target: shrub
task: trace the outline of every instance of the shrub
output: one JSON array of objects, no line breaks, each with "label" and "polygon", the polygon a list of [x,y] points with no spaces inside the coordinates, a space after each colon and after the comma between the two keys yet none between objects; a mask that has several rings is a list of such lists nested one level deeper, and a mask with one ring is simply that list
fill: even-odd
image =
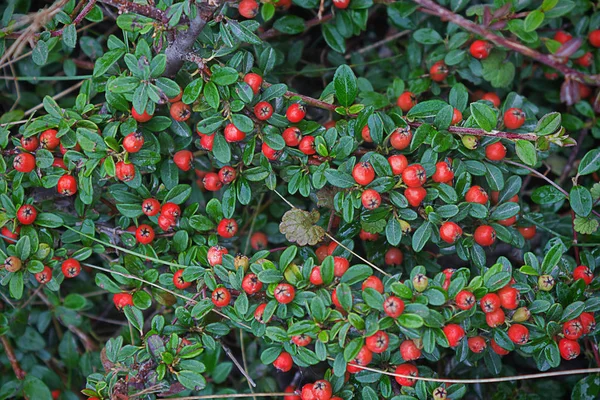
[{"label": "shrub", "polygon": [[[220,398],[243,393],[308,400],[351,399],[565,398],[594,399],[600,391],[599,375],[553,378],[579,368],[600,366],[595,318],[600,306],[598,217],[600,153],[598,143],[600,15],[589,1],[510,2],[333,0],[227,1],[57,1],[39,10],[25,1],[2,4],[0,63],[5,71],[0,122],[0,223],[1,227],[0,332],[3,348],[0,398],[77,399],[81,393],[91,399]],[[526,375],[535,371],[550,372],[540,381],[506,379],[478,385],[466,384],[486,377]]]}]

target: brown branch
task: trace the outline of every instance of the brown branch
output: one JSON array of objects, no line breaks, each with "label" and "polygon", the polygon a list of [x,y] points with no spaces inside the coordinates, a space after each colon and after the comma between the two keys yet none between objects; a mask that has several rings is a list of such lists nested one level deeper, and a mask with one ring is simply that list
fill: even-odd
[{"label": "brown branch", "polygon": [[27,376],[25,371],[21,369],[20,365],[16,357],[13,349],[9,340],[6,336],[2,335],[0,338],[0,342],[1,342],[7,357],[9,361],[17,379],[22,380]]},{"label": "brown branch", "polygon": [[[96,3],[96,0],[89,0],[88,4],[86,5],[73,21],[73,25],[76,25],[82,22],[82,21],[91,11],[94,7]],[[61,29],[54,31],[51,32],[51,36],[55,37],[60,36],[63,34],[64,28],[61,28]]]},{"label": "brown branch", "polygon": [[[322,18],[316,17],[305,22],[305,26],[304,31],[305,32],[318,25],[325,23],[333,18],[333,14],[327,14],[327,15],[320,17]],[[259,35],[260,39],[265,40],[273,38],[283,34],[283,33],[273,28],[272,28]]]},{"label": "brown branch", "polygon": [[163,11],[155,7],[146,5],[139,4],[125,0],[98,0],[102,3],[118,8],[119,13],[133,13],[148,17],[164,23],[167,23],[169,19],[167,16],[166,12]]},{"label": "brown branch", "polygon": [[520,53],[541,63],[551,67],[562,73],[565,77],[579,81],[591,85],[600,86],[600,75],[588,75],[582,72],[575,70],[564,65],[564,58],[557,58],[551,55],[543,54],[526,46],[493,33],[487,28],[477,24],[439,5],[432,0],[412,0],[423,8],[420,11],[440,17],[444,21],[451,22],[470,32],[482,37],[497,45]]}]

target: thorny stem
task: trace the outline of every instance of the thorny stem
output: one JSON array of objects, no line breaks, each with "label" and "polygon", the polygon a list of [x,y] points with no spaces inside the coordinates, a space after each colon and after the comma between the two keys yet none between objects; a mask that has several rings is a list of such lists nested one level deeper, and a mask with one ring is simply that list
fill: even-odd
[{"label": "thorny stem", "polygon": [[413,0],[413,2],[421,6],[421,11],[436,16],[445,21],[448,21],[457,25],[468,31],[484,38],[497,45],[520,53],[541,63],[551,67],[562,73],[566,77],[591,85],[600,86],[600,75],[588,75],[579,71],[575,70],[564,65],[564,59],[541,53],[524,45],[498,35],[494,33],[488,28],[478,24],[439,5],[434,0]]},{"label": "thorny stem", "polygon": [[12,346],[9,340],[5,335],[0,335],[0,341],[4,349],[4,351],[9,361],[17,379],[22,380],[26,377],[26,371],[22,370],[13,350]]}]

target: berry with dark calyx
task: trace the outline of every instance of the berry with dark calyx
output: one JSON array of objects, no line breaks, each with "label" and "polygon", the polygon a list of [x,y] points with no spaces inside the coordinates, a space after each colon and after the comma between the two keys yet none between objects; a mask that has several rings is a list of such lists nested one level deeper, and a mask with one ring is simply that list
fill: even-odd
[{"label": "berry with dark calyx", "polygon": [[403,150],[409,147],[412,140],[413,134],[409,128],[396,128],[392,133],[390,137],[390,143],[394,149],[399,150]]},{"label": "berry with dark calyx", "polygon": [[191,106],[180,101],[172,104],[170,108],[170,114],[172,118],[176,121],[181,122],[187,121],[191,116]]},{"label": "berry with dark calyx", "polygon": [[480,304],[481,308],[484,313],[489,313],[493,312],[497,310],[501,307],[501,301],[498,295],[494,293],[488,293],[480,300]]},{"label": "berry with dark calyx", "polygon": [[313,136],[307,135],[302,138],[298,146],[299,150],[303,153],[307,155],[312,155],[316,153],[315,142],[315,137]]},{"label": "berry with dark calyx", "polygon": [[415,207],[420,206],[427,195],[427,190],[422,187],[409,187],[405,189],[404,195],[410,206]]},{"label": "berry with dark calyx", "polygon": [[378,192],[373,189],[368,189],[362,192],[361,201],[364,207],[368,210],[373,210],[377,208],[381,205],[381,196]]},{"label": "berry with dark calyx", "polygon": [[200,147],[208,151],[212,151],[213,147],[215,134],[208,135],[206,134],[200,134],[199,132],[200,138]]},{"label": "berry with dark calyx", "polygon": [[229,184],[235,180],[236,178],[236,171],[233,167],[229,166],[225,166],[220,169],[218,173],[219,179],[223,184]]},{"label": "berry with dark calyx", "polygon": [[522,110],[518,108],[509,108],[504,114],[503,120],[504,124],[507,128],[512,130],[519,129],[524,123],[526,118],[526,114]]},{"label": "berry with dark calyx", "polygon": [[401,175],[404,170],[408,167],[408,161],[405,155],[393,155],[389,157],[388,156],[388,161],[392,170],[393,175]]},{"label": "berry with dark calyx", "polygon": [[562,332],[565,338],[572,340],[576,340],[580,338],[583,334],[583,326],[579,318],[574,319],[564,323],[563,326]]},{"label": "berry with dark calyx", "polygon": [[512,316],[512,321],[515,322],[524,322],[528,320],[531,316],[531,313],[527,307],[519,307]]},{"label": "berry with dark calyx", "polygon": [[13,167],[19,172],[28,173],[34,170],[36,165],[36,157],[29,153],[21,153],[16,155],[13,161]]},{"label": "berry with dark calyx", "polygon": [[313,393],[315,397],[315,400],[330,400],[331,398],[333,389],[329,381],[325,380],[317,380],[313,385]]},{"label": "berry with dark calyx", "polygon": [[492,312],[486,313],[485,317],[486,319],[486,323],[492,328],[502,325],[505,321],[506,320],[506,316],[503,310],[502,309],[498,309]]},{"label": "berry with dark calyx", "polygon": [[286,117],[289,121],[293,123],[297,123],[303,120],[306,114],[306,110],[305,107],[300,104],[296,103],[295,103],[291,105],[290,105],[286,111]]},{"label": "berry with dark calyx", "polygon": [[478,148],[479,144],[479,138],[475,136],[471,135],[464,135],[461,137],[461,141],[463,145],[464,146],[470,150],[474,150]]},{"label": "berry with dark calyx", "polygon": [[454,178],[454,173],[451,166],[451,164],[447,159],[436,163],[436,171],[432,176],[432,180],[437,183],[446,183],[451,182]]},{"label": "berry with dark calyx", "polygon": [[115,306],[119,311],[123,310],[125,306],[133,306],[133,298],[131,294],[127,293],[118,293],[113,295],[113,302]]},{"label": "berry with dark calyx", "polygon": [[462,310],[468,310],[472,308],[476,303],[476,299],[473,293],[467,290],[462,290],[455,296],[455,301],[458,307]]},{"label": "berry with dark calyx", "polygon": [[278,160],[282,153],[272,148],[265,142],[262,143],[261,151],[264,156],[268,159],[272,161],[274,161]]},{"label": "berry with dark calyx", "polygon": [[282,351],[273,363],[273,366],[280,371],[284,372],[288,372],[292,368],[293,364],[293,362],[292,358],[290,354],[284,351]]},{"label": "berry with dark calyx", "polygon": [[207,258],[209,265],[213,266],[222,264],[222,261],[223,255],[228,254],[228,249],[222,246],[217,245],[215,246],[210,247],[207,253]]},{"label": "berry with dark calyx", "polygon": [[377,354],[385,352],[387,350],[389,343],[389,338],[388,334],[383,331],[379,330],[374,334],[366,338],[365,343],[366,347],[372,352]]},{"label": "berry with dark calyx", "polygon": [[485,100],[490,102],[495,106],[493,107],[499,108],[501,104],[501,101],[499,97],[496,93],[492,92],[487,92],[489,93],[485,93],[482,97],[482,100]]},{"label": "berry with dark calyx", "polygon": [[226,238],[230,238],[236,235],[238,230],[238,225],[235,219],[223,218],[219,223],[217,227],[217,232],[219,236]]},{"label": "berry with dark calyx", "polygon": [[135,167],[133,164],[124,162],[125,161],[118,161],[115,166],[115,174],[118,179],[124,182],[132,181],[135,177],[136,172],[135,171]]},{"label": "berry with dark calyx", "polygon": [[265,101],[261,101],[254,106],[254,113],[257,119],[261,121],[265,121],[267,120],[272,116],[273,112],[273,108],[271,104],[270,103]]},{"label": "berry with dark calyx", "polygon": [[183,290],[191,286],[193,282],[186,282],[183,278],[182,274],[183,276],[184,269],[180,269],[174,273],[173,278],[173,282],[176,288],[179,289]]},{"label": "berry with dark calyx", "polygon": [[283,131],[282,136],[287,146],[291,147],[295,147],[299,145],[301,140],[302,140],[302,134],[299,128],[297,127],[290,127],[288,128],[287,128]]},{"label": "berry with dark calyx", "polygon": [[577,341],[568,339],[561,339],[558,344],[561,357],[566,360],[570,360],[574,359],[580,355],[581,349],[579,344]]},{"label": "berry with dark calyx", "polygon": [[448,324],[443,327],[443,331],[448,341],[450,347],[456,347],[460,341],[465,335],[464,329],[460,325],[456,324]]},{"label": "berry with dark calyx", "polygon": [[505,147],[501,142],[497,142],[486,146],[485,151],[486,156],[489,160],[494,161],[500,161],[504,159],[505,157],[507,152]]},{"label": "berry with dark calyx", "polygon": [[582,279],[585,283],[587,285],[589,285],[592,281],[593,280],[594,276],[593,272],[586,266],[580,265],[575,268],[573,272],[573,279],[576,280]]},{"label": "berry with dark calyx", "polygon": [[463,232],[461,227],[457,224],[451,221],[447,221],[442,224],[440,228],[440,238],[444,241],[449,244],[454,244],[461,236]]},{"label": "berry with dark calyx", "polygon": [[258,279],[257,275],[253,273],[249,273],[243,278],[242,283],[242,288],[247,294],[251,295],[257,293],[261,290],[263,286],[262,282]]},{"label": "berry with dark calyx", "polygon": [[398,97],[397,102],[398,107],[404,112],[407,112],[418,103],[416,96],[412,93],[408,91],[404,92]]},{"label": "berry with dark calyx", "polygon": [[244,76],[244,82],[248,84],[252,89],[254,94],[256,95],[259,91],[263,81],[263,78],[259,75],[255,73],[249,73]]},{"label": "berry with dark calyx", "polygon": [[2,266],[5,270],[11,273],[17,272],[17,271],[21,270],[22,266],[22,260],[15,256],[10,256],[5,259],[3,266],[2,264]]},{"label": "berry with dark calyx", "polygon": [[483,40],[475,40],[470,46],[470,53],[474,58],[479,59],[486,59],[489,55],[490,50],[492,49],[492,45],[488,42]]},{"label": "berry with dark calyx", "polygon": [[355,358],[348,363],[346,367],[346,371],[352,374],[357,373],[364,370],[360,366],[366,366],[372,361],[373,355],[371,351],[365,346],[363,346]]},{"label": "berry with dark calyx", "polygon": [[57,190],[59,194],[66,196],[70,196],[74,195],[77,191],[77,183],[75,178],[71,175],[64,175],[60,177],[57,183]]},{"label": "berry with dark calyx", "polygon": [[519,299],[519,291],[512,287],[506,286],[497,291],[497,294],[500,300],[502,307],[509,310],[513,310],[518,307]]},{"label": "berry with dark calyx", "polygon": [[429,281],[428,277],[423,274],[419,273],[420,274],[416,274],[412,280],[413,285],[414,289],[418,292],[422,292],[426,290],[428,286],[428,281]]},{"label": "berry with dark calyx", "polygon": [[22,146],[25,151],[31,152],[35,151],[39,146],[39,142],[38,138],[34,136],[29,136],[31,137],[22,137],[20,141]]},{"label": "berry with dark calyx", "polygon": [[288,304],[294,300],[295,294],[295,289],[292,285],[285,283],[281,283],[276,286],[274,292],[274,296],[277,301],[282,304]]},{"label": "berry with dark calyx", "polygon": [[529,329],[524,326],[520,324],[514,324],[509,327],[507,332],[510,339],[514,344],[522,345],[526,344],[529,340]]},{"label": "berry with dark calyx", "polygon": [[404,183],[409,187],[419,187],[423,185],[426,181],[427,177],[425,170],[420,164],[414,164],[407,167],[402,173],[402,179]]},{"label": "berry with dark calyx", "polygon": [[564,44],[574,38],[573,37],[573,36],[566,32],[562,31],[557,31],[554,36],[553,38],[554,40],[560,42],[558,43]]},{"label": "berry with dark calyx", "polygon": [[54,129],[48,129],[41,133],[39,139],[41,148],[46,149],[51,151],[57,148],[60,144],[60,140],[57,136],[58,131]]},{"label": "berry with dark calyx", "polygon": [[405,306],[404,301],[396,296],[390,296],[384,300],[383,307],[385,314],[394,319],[399,317],[403,313]]},{"label": "berry with dark calyx", "polygon": [[476,185],[469,188],[469,189],[465,195],[465,201],[472,203],[476,203],[484,205],[488,202],[489,197],[486,191],[481,187]]},{"label": "berry with dark calyx", "polygon": [[363,291],[368,288],[374,289],[376,291],[382,294],[383,294],[384,290],[384,286],[381,280],[377,277],[373,275],[369,277],[364,281],[363,282],[361,288]]},{"label": "berry with dark calyx", "polygon": [[433,400],[447,400],[447,396],[448,392],[447,391],[443,386],[439,386],[433,390]]},{"label": "berry with dark calyx", "polygon": [[491,246],[495,242],[496,238],[496,234],[494,228],[488,225],[482,225],[477,227],[474,233],[474,239],[476,243],[482,246]]},{"label": "berry with dark calyx", "polygon": [[23,225],[30,225],[34,223],[37,217],[37,210],[33,206],[29,204],[25,204],[20,207],[17,211],[17,218],[19,222]]},{"label": "berry with dark calyx", "polygon": [[419,359],[421,357],[422,353],[413,340],[406,340],[401,343],[400,348],[400,353],[404,361],[411,361]]},{"label": "berry with dark calyx", "polygon": [[137,153],[143,146],[145,142],[144,136],[139,132],[134,132],[127,135],[123,140],[123,148],[129,153]]},{"label": "berry with dark calyx", "polygon": [[211,300],[214,305],[218,307],[223,307],[227,306],[230,302],[231,298],[231,294],[227,288],[223,287],[219,287],[214,290],[213,291],[211,295]]},{"label": "berry with dark calyx", "polygon": [[291,337],[292,342],[298,346],[303,347],[307,346],[308,345],[312,342],[312,338],[309,336],[305,334],[299,334],[301,335],[296,335]]},{"label": "berry with dark calyx", "polygon": [[435,81],[436,82],[441,82],[447,77],[449,72],[447,67],[444,62],[445,61],[439,61],[434,64],[431,67],[429,71],[430,76],[431,80]]},{"label": "berry with dark calyx", "polygon": [[153,115],[148,114],[148,113],[145,109],[141,114],[136,111],[132,106],[131,113],[132,117],[138,122],[143,123],[150,121],[151,118],[152,120]]},{"label": "berry with dark calyx", "polygon": [[581,313],[579,317],[578,317],[581,323],[583,331],[583,334],[588,334],[594,331],[596,327],[596,321],[594,316],[593,313],[588,312],[585,312]]},{"label": "berry with dark calyx", "polygon": [[158,218],[157,222],[159,226],[162,230],[166,232],[177,226],[177,223],[175,219],[171,217],[161,214]]},{"label": "berry with dark calyx", "polygon": [[192,152],[188,150],[182,150],[175,153],[173,157],[173,161],[178,168],[183,171],[188,171],[192,168],[193,164],[194,157]]},{"label": "berry with dark calyx", "polygon": [[389,248],[386,252],[384,259],[385,260],[385,264],[390,266],[401,265],[404,257],[403,254],[401,250],[397,248]]},{"label": "berry with dark calyx", "polygon": [[255,319],[260,323],[265,324],[269,322],[270,318],[267,320],[264,319],[264,311],[267,305],[266,303],[262,303],[264,304],[260,304],[255,310],[253,315]]},{"label": "berry with dark calyx", "polygon": [[179,218],[181,215],[181,208],[176,204],[172,202],[167,202],[162,206],[161,210],[161,214],[162,214],[170,218],[175,219]]},{"label": "berry with dark calyx", "polygon": [[152,242],[155,236],[155,234],[153,228],[146,224],[142,224],[140,225],[139,225],[135,232],[136,240],[141,244],[148,244]]},{"label": "berry with dark calyx", "polygon": [[[399,375],[408,376],[418,377],[419,376],[417,367],[412,364],[402,364],[397,366],[394,373]],[[411,387],[415,385],[416,381],[417,380],[406,377],[395,376],[395,379],[398,384],[402,386],[407,386]]]},{"label": "berry with dark calyx", "polygon": [[471,351],[478,354],[479,353],[483,352],[484,350],[487,346],[484,338],[480,336],[476,336],[468,338],[468,346]]},{"label": "berry with dark calyx", "polygon": [[543,291],[548,291],[552,290],[555,284],[555,280],[553,276],[549,275],[542,275],[538,277],[538,288]]},{"label": "berry with dark calyx", "polygon": [[246,133],[245,133],[236,127],[233,123],[228,123],[230,124],[227,124],[224,130],[224,136],[226,141],[230,143],[238,142],[244,140],[246,136]]},{"label": "berry with dark calyx", "polygon": [[373,181],[375,177],[375,171],[372,165],[367,161],[363,161],[356,164],[353,169],[352,174],[353,177],[356,182],[361,185],[367,185]]},{"label": "berry with dark calyx", "polygon": [[248,19],[253,19],[258,13],[259,7],[258,3],[254,0],[242,0],[239,4],[238,8],[239,14]]},{"label": "berry with dark calyx", "polygon": [[77,260],[73,258],[69,258],[64,261],[63,262],[61,266],[61,270],[65,278],[74,278],[78,276],[81,270],[81,266],[78,260]]}]

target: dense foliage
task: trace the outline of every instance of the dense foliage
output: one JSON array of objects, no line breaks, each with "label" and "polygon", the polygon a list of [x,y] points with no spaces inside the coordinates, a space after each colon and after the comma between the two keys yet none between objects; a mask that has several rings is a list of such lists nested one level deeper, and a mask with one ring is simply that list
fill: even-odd
[{"label": "dense foliage", "polygon": [[[3,69],[0,126],[0,260],[4,260],[0,275],[0,399],[94,399],[219,398],[251,392],[292,400],[515,398],[526,399],[594,399],[600,397],[600,374],[570,375],[569,370],[600,367],[599,341],[600,281],[595,270],[600,263],[600,148],[600,93],[600,13],[593,2],[581,0],[467,1],[281,0],[277,1],[57,0],[51,3],[9,0],[0,5],[0,65]],[[538,372],[566,371],[564,376],[470,384],[451,381],[532,374]]]}]

